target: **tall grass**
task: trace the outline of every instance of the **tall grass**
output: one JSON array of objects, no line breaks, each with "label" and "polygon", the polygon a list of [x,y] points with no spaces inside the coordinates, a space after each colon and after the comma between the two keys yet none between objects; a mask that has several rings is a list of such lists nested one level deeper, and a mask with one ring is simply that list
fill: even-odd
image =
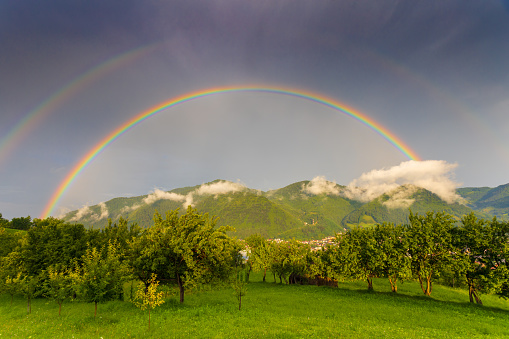
[{"label": "tall grass", "polygon": [[494,296],[483,296],[484,307],[468,303],[468,295],[466,291],[435,285],[431,298],[423,296],[417,283],[410,282],[400,285],[397,294],[393,294],[387,281],[381,278],[374,282],[375,292],[366,292],[366,283],[360,282],[339,283],[339,288],[262,283],[259,275],[248,285],[247,295],[242,300],[242,310],[238,311],[238,302],[231,288],[207,288],[189,294],[182,306],[174,296],[153,311],[151,328],[148,332],[148,315],[127,302],[117,301],[99,305],[97,318],[93,319],[94,305],[77,302],[66,302],[62,308],[62,315],[58,317],[58,305],[45,299],[33,300],[32,314],[27,315],[25,300],[16,297],[11,308],[9,296],[0,296],[0,338],[167,338],[252,338],[261,337],[284,338],[372,337],[381,338],[444,338],[509,337],[509,303]]}]

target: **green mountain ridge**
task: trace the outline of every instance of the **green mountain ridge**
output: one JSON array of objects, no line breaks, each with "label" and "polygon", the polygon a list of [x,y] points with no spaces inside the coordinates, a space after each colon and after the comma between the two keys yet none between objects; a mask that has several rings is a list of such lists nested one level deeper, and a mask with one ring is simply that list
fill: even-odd
[{"label": "green mountain ridge", "polygon": [[184,212],[184,203],[191,203],[198,211],[219,217],[218,226],[228,225],[236,229],[231,234],[241,238],[257,233],[267,238],[298,239],[302,240],[323,238],[356,226],[362,227],[385,222],[391,222],[396,224],[408,222],[409,207],[415,213],[424,213],[430,211],[439,211],[449,213],[459,220],[463,216],[473,211],[481,217],[486,218],[498,217],[506,220],[509,212],[509,184],[493,188],[460,188],[456,192],[466,200],[466,204],[454,203],[448,204],[435,194],[425,189],[410,185],[401,186],[368,202],[363,202],[347,198],[342,193],[348,188],[327,181],[328,193],[313,194],[306,188],[310,186],[310,181],[297,182],[281,188],[265,192],[249,188],[229,181],[216,180],[206,184],[189,187],[178,188],[165,192],[160,191],[137,197],[120,197],[92,206],[70,212],[64,216],[63,220],[81,223],[88,227],[101,228],[105,227],[109,221],[115,222],[121,217],[144,227],[150,227],[155,211],[164,215],[166,211],[179,208]]},{"label": "green mountain ridge", "polygon": [[468,206],[475,210],[483,213],[489,216],[495,216],[498,218],[506,220],[509,219],[509,183],[492,188],[487,187],[477,188],[468,187],[458,189],[458,194],[459,194],[468,201],[467,207]]}]

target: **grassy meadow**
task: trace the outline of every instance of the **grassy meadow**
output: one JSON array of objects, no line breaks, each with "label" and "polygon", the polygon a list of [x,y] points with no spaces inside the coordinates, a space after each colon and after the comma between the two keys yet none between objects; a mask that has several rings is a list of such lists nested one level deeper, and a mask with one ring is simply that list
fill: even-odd
[{"label": "grassy meadow", "polygon": [[468,295],[466,291],[435,285],[431,298],[423,296],[418,283],[408,282],[400,285],[398,294],[391,293],[389,283],[384,279],[374,280],[375,292],[368,292],[364,282],[341,282],[337,288],[295,285],[283,285],[270,282],[262,283],[260,275],[253,275],[246,294],[242,301],[242,310],[238,311],[238,303],[231,288],[210,288],[188,294],[183,305],[179,304],[176,295],[151,312],[151,328],[148,332],[148,311],[141,311],[129,302],[116,301],[98,305],[97,319],[94,319],[94,305],[78,302],[65,302],[62,307],[62,314],[58,317],[58,304],[41,298],[32,301],[32,313],[27,315],[26,299],[15,297],[11,307],[9,295],[0,296],[0,338],[190,338],[251,338],[262,337],[285,338],[334,338],[338,337],[351,338],[498,338],[509,337],[509,302],[495,296],[483,295],[484,307],[468,303]]}]

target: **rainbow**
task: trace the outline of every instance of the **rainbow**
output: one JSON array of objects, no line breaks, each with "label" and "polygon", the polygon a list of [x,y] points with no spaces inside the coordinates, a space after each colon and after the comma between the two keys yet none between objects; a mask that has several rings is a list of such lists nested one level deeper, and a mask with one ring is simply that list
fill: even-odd
[{"label": "rainbow", "polygon": [[151,43],[116,55],[97,65],[89,69],[66,84],[56,91],[26,115],[0,140],[0,165],[21,141],[25,137],[47,116],[58,107],[98,79],[115,70],[149,54],[157,48],[160,43]]},{"label": "rainbow", "polygon": [[50,216],[63,195],[67,190],[76,178],[86,167],[90,163],[109,145],[129,130],[158,113],[183,103],[196,99],[219,94],[237,92],[257,92],[287,95],[312,101],[334,109],[361,122],[379,134],[409,159],[419,161],[420,157],[408,146],[402,142],[399,138],[377,122],[366,115],[344,104],[316,93],[295,89],[279,87],[247,86],[236,86],[234,87],[227,87],[211,88],[190,93],[188,93],[161,103],[147,110],[140,113],[117,127],[100,141],[74,165],[72,169],[66,176],[52,195],[41,215],[41,218],[46,218]]}]

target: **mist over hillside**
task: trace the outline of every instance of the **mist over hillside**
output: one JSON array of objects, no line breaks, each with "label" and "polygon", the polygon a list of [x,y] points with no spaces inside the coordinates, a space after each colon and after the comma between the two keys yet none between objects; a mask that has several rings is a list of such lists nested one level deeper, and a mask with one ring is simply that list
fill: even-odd
[{"label": "mist over hillside", "polygon": [[189,205],[203,212],[219,217],[218,225],[230,225],[236,229],[235,235],[241,238],[257,233],[267,238],[278,238],[315,239],[333,235],[337,232],[357,226],[363,227],[382,222],[403,223],[408,222],[409,208],[415,213],[424,213],[428,211],[442,211],[450,214],[459,220],[463,216],[473,211],[481,217],[488,218],[495,216],[502,219],[507,219],[509,210],[509,184],[493,188],[461,188],[455,191],[458,197],[454,202],[447,202],[437,194],[427,189],[409,184],[397,186],[393,189],[379,195],[368,201],[352,196],[354,190],[362,195],[371,189],[339,185],[316,176],[313,180],[297,182],[281,188],[265,192],[249,188],[242,184],[223,180],[219,180],[191,187],[176,188],[170,191],[155,190],[148,195],[124,198],[120,197],[92,206],[87,206],[68,213],[62,218],[68,221],[82,223],[87,227],[102,228],[110,221],[114,223],[121,217],[144,227],[150,227],[155,212],[163,213],[179,208],[183,212]]}]

